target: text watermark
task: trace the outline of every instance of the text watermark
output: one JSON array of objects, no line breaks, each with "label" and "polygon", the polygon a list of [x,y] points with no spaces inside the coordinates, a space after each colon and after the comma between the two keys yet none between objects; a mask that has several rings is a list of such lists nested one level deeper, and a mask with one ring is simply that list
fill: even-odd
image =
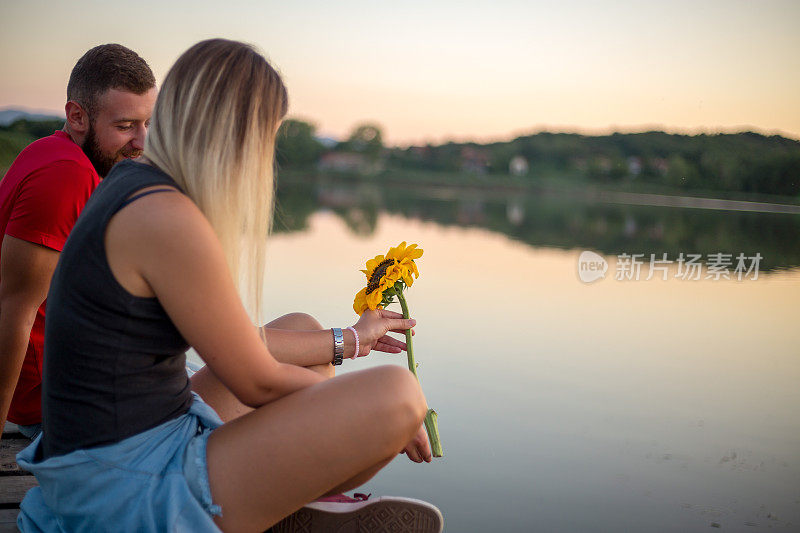
[{"label": "text watermark", "polygon": [[[646,281],[658,277],[666,281],[669,277],[692,281],[704,279],[719,280],[723,279],[754,280],[758,279],[760,262],[763,258],[759,252],[751,256],[741,253],[735,256],[731,253],[718,252],[705,255],[690,253],[685,254],[681,252],[676,259],[669,259],[667,253],[657,254],[633,254],[624,253],[617,255],[614,279],[620,281],[638,281],[642,279]],[[578,258],[578,275],[582,282],[589,283],[605,278],[609,266],[605,258],[592,251],[583,251]],[[676,274],[671,274],[669,269],[676,266]]]}]

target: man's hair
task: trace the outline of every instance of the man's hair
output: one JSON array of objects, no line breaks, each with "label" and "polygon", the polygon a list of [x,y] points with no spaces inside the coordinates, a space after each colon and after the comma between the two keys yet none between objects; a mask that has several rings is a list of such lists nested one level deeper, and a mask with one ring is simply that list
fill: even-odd
[{"label": "man's hair", "polygon": [[100,96],[109,89],[116,89],[128,91],[138,95],[143,94],[155,86],[155,79],[149,66],[137,53],[119,44],[104,44],[91,49],[79,59],[71,73],[67,88],[67,99],[79,103],[93,120],[97,114]]}]

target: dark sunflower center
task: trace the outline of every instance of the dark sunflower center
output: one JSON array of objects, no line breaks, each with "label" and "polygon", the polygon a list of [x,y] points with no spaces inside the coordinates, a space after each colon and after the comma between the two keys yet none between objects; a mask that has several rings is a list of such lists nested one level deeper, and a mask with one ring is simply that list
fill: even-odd
[{"label": "dark sunflower center", "polygon": [[366,293],[369,294],[376,290],[380,287],[380,282],[385,274],[387,269],[395,263],[395,259],[385,259],[376,267],[373,273],[368,281]]}]

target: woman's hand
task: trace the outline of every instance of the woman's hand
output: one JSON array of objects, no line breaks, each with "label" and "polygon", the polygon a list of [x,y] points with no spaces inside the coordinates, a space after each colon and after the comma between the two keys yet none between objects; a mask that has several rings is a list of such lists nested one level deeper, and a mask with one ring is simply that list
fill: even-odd
[{"label": "woman's hand", "polygon": [[402,314],[384,309],[368,310],[363,313],[354,327],[358,333],[359,341],[359,356],[368,355],[372,349],[389,353],[398,353],[406,349],[406,343],[388,335],[387,332],[405,333],[406,329],[411,329],[417,322],[413,319],[403,319]]},{"label": "woman's hand", "polygon": [[432,454],[425,427],[423,423],[415,436],[412,440],[400,453],[405,453],[410,460],[417,463],[426,462],[431,462],[432,458]]}]

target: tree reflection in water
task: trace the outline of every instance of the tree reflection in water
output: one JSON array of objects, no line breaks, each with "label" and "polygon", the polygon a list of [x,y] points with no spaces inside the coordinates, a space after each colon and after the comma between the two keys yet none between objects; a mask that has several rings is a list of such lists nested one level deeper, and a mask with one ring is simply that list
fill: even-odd
[{"label": "tree reflection in water", "polygon": [[704,258],[713,253],[762,255],[760,271],[770,271],[800,267],[800,214],[789,214],[599,203],[586,198],[545,191],[526,194],[512,191],[469,189],[441,186],[407,186],[347,181],[331,181],[320,178],[306,182],[290,181],[279,183],[274,232],[300,231],[306,228],[308,216],[321,209],[331,210],[340,216],[354,233],[367,236],[373,232],[381,211],[445,225],[478,227],[501,233],[532,246],[568,249],[591,249],[610,256],[639,253],[661,257],[664,252],[673,260],[682,252],[701,254]]}]

